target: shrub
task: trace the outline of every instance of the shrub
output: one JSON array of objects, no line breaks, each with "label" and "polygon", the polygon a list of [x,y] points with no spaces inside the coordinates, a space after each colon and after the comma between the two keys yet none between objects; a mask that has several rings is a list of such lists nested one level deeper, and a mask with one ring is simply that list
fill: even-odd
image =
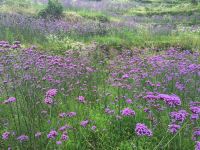
[{"label": "shrub", "polygon": [[59,0],[49,0],[48,3],[47,7],[39,12],[39,16],[45,18],[57,18],[61,17],[63,12],[63,8],[62,4],[57,1]]}]

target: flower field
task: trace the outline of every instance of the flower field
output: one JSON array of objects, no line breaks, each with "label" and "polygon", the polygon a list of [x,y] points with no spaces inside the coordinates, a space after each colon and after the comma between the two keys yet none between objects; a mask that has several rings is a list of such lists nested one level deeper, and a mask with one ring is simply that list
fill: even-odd
[{"label": "flower field", "polygon": [[[60,18],[49,19],[36,16],[37,11],[45,7],[49,1],[15,1],[3,0],[0,9],[0,126],[0,150],[19,150],[200,150],[200,53],[199,48],[200,36],[198,19],[200,15],[198,11],[200,3],[191,4],[187,2],[178,0],[174,3],[161,1],[126,1],[120,0],[115,2],[111,1],[88,1],[84,0],[74,1],[61,1],[64,11]],[[11,7],[21,8],[19,12],[7,11]],[[188,12],[183,10],[187,6]]]}]

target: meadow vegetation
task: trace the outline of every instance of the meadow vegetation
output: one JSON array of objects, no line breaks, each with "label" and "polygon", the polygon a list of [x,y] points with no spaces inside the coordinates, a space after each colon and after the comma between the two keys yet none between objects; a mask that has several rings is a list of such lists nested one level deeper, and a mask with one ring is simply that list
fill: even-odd
[{"label": "meadow vegetation", "polygon": [[0,127],[0,149],[19,150],[100,150],[200,150],[200,24],[200,2],[196,0],[14,0],[0,0]]}]

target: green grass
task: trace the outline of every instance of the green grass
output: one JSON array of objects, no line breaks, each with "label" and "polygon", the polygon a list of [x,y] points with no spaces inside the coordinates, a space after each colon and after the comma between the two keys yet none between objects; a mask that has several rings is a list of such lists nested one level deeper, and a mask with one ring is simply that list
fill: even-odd
[{"label": "green grass", "polygon": [[[53,51],[57,53],[62,53],[67,49],[69,49],[75,45],[80,42],[84,45],[88,45],[92,42],[96,42],[100,45],[104,45],[108,48],[115,49],[119,50],[124,47],[126,48],[141,47],[158,47],[162,48],[179,45],[185,49],[200,49],[200,37],[199,33],[185,32],[171,33],[173,32],[165,33],[151,33],[151,31],[148,31],[146,27],[142,28],[134,29],[134,30],[125,28],[119,29],[112,29],[105,34],[97,35],[80,35],[77,33],[65,34],[52,40],[51,35],[47,36],[43,35],[36,31],[22,30],[15,30],[15,28],[0,27],[1,29],[0,39],[5,40],[11,41],[18,40],[22,41],[25,45],[29,46],[33,44],[44,50],[48,49]],[[141,24],[148,25],[149,23],[154,24],[165,24],[169,23],[175,25],[179,25],[187,26],[196,25],[200,24],[200,21],[194,16],[190,16],[190,20],[184,19],[180,22],[171,19],[174,15],[183,14],[187,16],[195,12],[199,12],[200,8],[200,4],[194,5],[186,1],[182,2],[178,0],[176,1],[151,0],[147,3],[143,2],[137,2],[141,5],[128,10],[127,9],[125,15],[129,15],[133,16],[138,15],[142,15],[147,17]],[[109,15],[105,12],[84,9],[72,8],[67,8],[64,12],[64,19],[70,22],[75,23],[84,20],[89,20],[97,22],[105,23],[120,22],[124,20],[119,16],[113,16]],[[13,3],[9,1],[4,5],[0,6],[1,7],[0,12],[13,13],[19,13],[32,15],[36,16],[39,11],[45,7],[44,5],[40,4],[29,4],[25,1],[18,0]],[[165,15],[164,19],[160,21],[158,20],[151,20],[151,18],[148,18],[149,15]],[[68,41],[65,39],[71,39]]]},{"label": "green grass", "polygon": [[134,8],[129,9],[125,14],[128,15],[150,15],[150,16],[154,15],[158,15],[171,14],[171,15],[184,14],[192,15],[193,13],[198,12],[200,11],[200,4],[196,5],[194,5],[190,3],[182,3],[175,5],[176,4],[171,5],[163,4],[162,3],[156,6],[148,5],[150,6],[141,6]]}]

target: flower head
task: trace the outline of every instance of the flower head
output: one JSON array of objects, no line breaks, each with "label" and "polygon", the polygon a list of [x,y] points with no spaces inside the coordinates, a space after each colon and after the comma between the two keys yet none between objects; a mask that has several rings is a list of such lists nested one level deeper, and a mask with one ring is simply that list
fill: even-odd
[{"label": "flower head", "polygon": [[89,121],[90,120],[85,120],[80,123],[80,124],[82,127],[86,127],[88,125]]},{"label": "flower head", "polygon": [[59,134],[54,130],[52,130],[52,132],[51,130],[47,136],[47,138],[51,139],[55,139],[55,137]]},{"label": "flower head", "polygon": [[135,131],[138,136],[146,136],[151,137],[153,134],[151,130],[149,129],[148,128],[146,125],[141,123],[137,123],[136,126]]},{"label": "flower head", "polygon": [[66,132],[62,134],[61,139],[63,141],[67,141],[69,138]]},{"label": "flower head", "polygon": [[193,133],[192,139],[196,141],[198,138],[199,136],[200,138],[200,128],[197,128]]},{"label": "flower head", "polygon": [[131,99],[127,99],[126,102],[128,104],[132,104],[132,100]]},{"label": "flower head", "polygon": [[17,141],[18,140],[21,142],[28,141],[29,139],[29,137],[25,135],[20,135],[22,136],[17,137]]},{"label": "flower head", "polygon": [[173,121],[174,123],[174,121],[178,121],[183,122],[186,118],[188,115],[188,114],[185,110],[181,110],[177,112],[171,112],[170,115]]},{"label": "flower head", "polygon": [[76,112],[70,112],[66,114],[66,116],[71,117],[72,117],[76,116]]},{"label": "flower head", "polygon": [[179,125],[175,124],[171,124],[169,125],[168,126],[168,131],[173,134],[177,133],[177,131],[182,127]]},{"label": "flower head", "polygon": [[49,89],[46,93],[46,97],[52,97],[56,96],[57,92],[57,89]]},{"label": "flower head", "polygon": [[190,109],[192,113],[196,114],[200,114],[200,106],[191,106]]},{"label": "flower head", "polygon": [[135,116],[135,111],[133,111],[133,110],[129,108],[126,108],[122,110],[121,114],[124,116]]},{"label": "flower head", "polygon": [[97,127],[96,126],[92,126],[91,128],[94,132],[95,131]]},{"label": "flower head", "polygon": [[6,132],[8,131],[4,132],[2,135],[2,139],[4,140],[7,140],[9,138],[10,134],[10,132]]},{"label": "flower head", "polygon": [[62,143],[62,141],[56,141],[57,146],[58,145],[61,145]]},{"label": "flower head", "polygon": [[42,133],[41,132],[37,132],[36,134],[35,132],[35,137],[37,138],[41,137]]},{"label": "flower head", "polygon": [[163,100],[165,103],[171,107],[180,106],[181,105],[181,101],[179,97],[175,95],[160,94],[158,94],[159,99]]},{"label": "flower head", "polygon": [[197,141],[195,146],[195,150],[200,150],[200,141]]},{"label": "flower head", "polygon": [[85,97],[83,96],[79,96],[78,98],[79,102],[84,103],[85,103]]},{"label": "flower head", "polygon": [[50,97],[45,97],[44,102],[45,104],[49,105],[53,104],[53,99]]},{"label": "flower head", "polygon": [[5,103],[3,104],[7,104],[12,103],[16,101],[16,98],[15,97],[11,97],[9,98],[3,102]]}]

